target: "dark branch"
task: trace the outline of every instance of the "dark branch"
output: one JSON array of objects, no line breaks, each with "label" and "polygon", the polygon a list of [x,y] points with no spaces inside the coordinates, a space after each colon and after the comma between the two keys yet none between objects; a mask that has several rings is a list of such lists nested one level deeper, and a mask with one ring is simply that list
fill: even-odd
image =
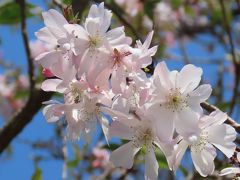
[{"label": "dark branch", "polygon": [[20,7],[21,15],[21,31],[24,44],[27,58],[28,64],[28,73],[30,85],[30,94],[32,94],[34,90],[35,84],[34,73],[34,69],[33,60],[31,56],[31,53],[29,45],[29,40],[27,35],[26,24],[26,5],[25,0],[19,0],[17,1]]},{"label": "dark branch", "polygon": [[39,110],[42,106],[42,102],[49,100],[52,95],[52,93],[47,93],[41,90],[34,90],[32,96],[30,96],[30,97],[23,109],[19,112],[17,112],[15,116],[4,126],[0,132],[0,155],[4,150],[10,143],[24,128],[33,118],[34,116]]},{"label": "dark branch", "polygon": [[45,101],[49,100],[52,95],[52,93],[47,93],[41,90],[35,88],[34,71],[33,59],[31,57],[31,53],[29,45],[29,41],[26,30],[26,7],[25,0],[17,0],[18,5],[19,4],[21,11],[21,30],[24,44],[26,52],[28,64],[28,73],[30,84],[30,92],[29,97],[26,104],[25,105],[19,112],[16,112],[12,119],[6,123],[2,129],[0,131],[0,155],[4,150],[10,143],[23,129],[33,118],[34,116],[39,110],[42,106],[42,102]]}]

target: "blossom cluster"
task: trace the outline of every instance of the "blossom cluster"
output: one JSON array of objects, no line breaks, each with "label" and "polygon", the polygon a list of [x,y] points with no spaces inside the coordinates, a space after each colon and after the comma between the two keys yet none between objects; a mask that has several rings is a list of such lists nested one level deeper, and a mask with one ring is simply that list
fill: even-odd
[{"label": "blossom cluster", "polygon": [[15,71],[11,71],[5,74],[0,74],[0,107],[1,105],[0,113],[3,117],[3,120],[6,121],[10,120],[15,112],[19,110],[19,109],[23,107],[26,101],[25,93],[27,93],[27,90],[29,86],[28,80],[27,76],[22,75],[15,77],[17,72]]},{"label": "blossom cluster", "polygon": [[[63,118],[67,121],[67,137],[73,140],[83,138],[88,144],[99,123],[107,140],[114,136],[129,141],[112,152],[109,159],[115,166],[129,168],[133,166],[135,156],[143,147],[145,151],[145,179],[157,180],[159,167],[155,154],[156,147],[160,149],[166,157],[170,169],[175,171],[179,166],[185,152],[189,147],[195,168],[204,177],[213,173],[214,169],[214,160],[216,156],[216,148],[220,150],[229,158],[233,155],[236,146],[233,142],[237,136],[234,128],[224,123],[227,118],[226,114],[220,111],[216,111],[206,116],[200,104],[208,99],[212,90],[210,84],[204,84],[199,86],[202,74],[202,69],[190,64],[185,66],[179,71],[170,71],[165,62],[161,62],[155,66],[154,74],[148,78],[143,69],[152,63],[152,58],[157,50],[157,46],[150,47],[153,36],[153,30],[148,34],[144,42],[138,41],[131,47],[132,39],[125,34],[124,27],[110,28],[112,12],[104,8],[104,3],[97,5],[92,5],[83,24],[70,24],[60,13],[52,9],[42,14],[44,19],[45,27],[36,32],[37,38],[46,43],[49,49],[35,58],[36,62],[41,65],[47,78],[42,84],[42,90],[61,93],[64,98],[63,102],[52,100],[47,102],[43,112],[48,122],[55,122]],[[112,120],[108,119],[106,115],[111,116]]]}]

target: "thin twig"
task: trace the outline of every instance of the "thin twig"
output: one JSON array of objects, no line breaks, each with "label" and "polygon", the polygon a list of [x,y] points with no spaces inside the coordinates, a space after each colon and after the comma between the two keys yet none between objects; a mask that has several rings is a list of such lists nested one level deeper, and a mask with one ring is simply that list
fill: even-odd
[{"label": "thin twig", "polygon": [[[202,102],[204,103],[201,103],[202,108],[209,112],[210,113],[214,111],[219,110],[217,107],[206,102]],[[239,134],[240,132],[240,124],[239,124],[230,117],[228,116],[227,120],[225,122],[230,125],[234,128],[235,128],[235,129]]]},{"label": "thin twig", "polygon": [[30,85],[30,97],[33,93],[35,85],[34,70],[33,60],[31,56],[31,53],[29,45],[29,40],[27,35],[26,24],[26,5],[25,0],[18,0],[17,2],[19,3],[21,16],[21,32],[24,44],[27,57],[28,67],[28,73]]},{"label": "thin twig", "polygon": [[240,76],[240,71],[239,62],[238,62],[236,57],[235,50],[234,46],[233,39],[231,32],[231,28],[228,20],[225,7],[224,2],[223,0],[218,0],[220,1],[221,9],[222,11],[224,24],[226,32],[227,33],[230,45],[230,51],[232,55],[232,58],[235,70],[235,82],[234,86],[233,93],[231,100],[229,111],[228,113],[231,115],[234,109],[235,104],[238,97],[238,88],[240,79],[239,74]]}]

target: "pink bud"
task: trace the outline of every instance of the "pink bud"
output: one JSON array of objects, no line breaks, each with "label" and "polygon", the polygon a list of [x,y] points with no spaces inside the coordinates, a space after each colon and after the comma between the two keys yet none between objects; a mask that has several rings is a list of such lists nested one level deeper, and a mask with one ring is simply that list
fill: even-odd
[{"label": "pink bud", "polygon": [[54,74],[48,69],[44,68],[42,72],[45,77],[49,78],[54,76]]}]

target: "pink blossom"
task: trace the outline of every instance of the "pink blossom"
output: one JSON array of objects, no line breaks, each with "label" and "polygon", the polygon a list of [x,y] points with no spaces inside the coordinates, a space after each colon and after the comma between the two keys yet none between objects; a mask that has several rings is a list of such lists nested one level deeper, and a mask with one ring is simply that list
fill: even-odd
[{"label": "pink blossom", "polygon": [[107,150],[98,148],[94,148],[93,150],[93,154],[95,157],[96,158],[92,163],[93,168],[103,168],[107,165],[109,164],[109,160],[110,154]]}]

